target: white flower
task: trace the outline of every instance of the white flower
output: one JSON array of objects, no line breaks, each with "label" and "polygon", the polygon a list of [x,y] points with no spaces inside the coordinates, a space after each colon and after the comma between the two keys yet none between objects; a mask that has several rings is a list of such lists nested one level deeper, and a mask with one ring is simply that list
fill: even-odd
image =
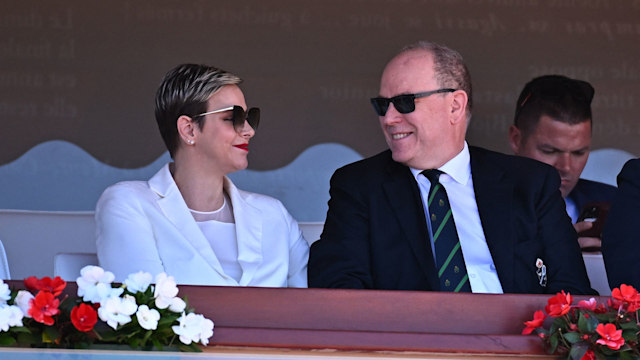
[{"label": "white flower", "polygon": [[182,315],[178,320],[180,324],[172,326],[172,329],[176,335],[178,335],[181,342],[187,345],[191,344],[191,342],[199,342],[204,345],[207,345],[211,336],[213,336],[213,330],[214,324],[210,319],[206,319],[203,315],[191,313],[186,316],[183,312]]},{"label": "white flower", "polygon": [[98,314],[101,320],[105,322],[115,330],[119,324],[122,325],[129,323],[133,314],[136,313],[138,307],[135,301],[135,298],[129,295],[126,295],[121,298],[119,297],[112,297],[105,299],[100,303],[100,307],[98,310]]},{"label": "white flower", "polygon": [[7,302],[11,297],[11,292],[9,288],[8,284],[4,283],[0,278],[0,305],[4,304],[8,303]]},{"label": "white flower", "polygon": [[173,300],[172,298],[168,307],[171,311],[176,313],[180,313],[184,311],[186,307],[186,303],[180,298],[178,297],[174,297]]},{"label": "white flower", "polygon": [[151,309],[146,305],[140,305],[136,313],[137,320],[141,327],[147,330],[156,330],[157,328],[158,322],[160,318],[160,313],[155,309]]},{"label": "white flower", "polygon": [[155,302],[156,306],[160,309],[165,309],[170,306],[173,300],[176,296],[178,292],[177,286],[173,276],[167,276],[167,274],[163,272],[164,273],[159,273],[156,277],[156,283],[154,293]]},{"label": "white flower", "polygon": [[14,305],[10,306],[8,306],[9,312],[8,322],[10,326],[23,326],[22,320],[23,318],[23,314],[20,308]]},{"label": "white flower", "polygon": [[134,274],[130,274],[124,282],[126,286],[128,291],[132,293],[140,292],[144,293],[152,282],[153,278],[151,274],[146,272],[141,271]]},{"label": "white flower", "polygon": [[88,265],[81,270],[81,276],[77,278],[78,292],[78,296],[82,297],[84,301],[89,301],[93,303],[101,303],[103,299],[107,298],[120,296],[124,290],[121,288],[112,288],[111,285],[115,278],[114,274],[99,267],[98,266]]},{"label": "white flower", "polygon": [[18,307],[13,305],[9,306],[4,305],[0,307],[0,331],[8,331],[10,327],[17,326],[23,326],[22,320],[23,316],[22,310]]},{"label": "white flower", "polygon": [[14,304],[17,305],[22,312],[24,317],[31,318],[31,317],[28,313],[28,311],[30,307],[30,300],[34,298],[34,296],[28,291],[22,290],[18,291],[18,292],[14,301]]}]

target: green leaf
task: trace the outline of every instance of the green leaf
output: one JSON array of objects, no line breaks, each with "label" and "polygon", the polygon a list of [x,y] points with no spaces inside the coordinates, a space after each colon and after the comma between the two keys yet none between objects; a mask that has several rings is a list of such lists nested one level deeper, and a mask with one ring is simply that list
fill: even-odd
[{"label": "green leaf", "polygon": [[159,341],[156,339],[152,339],[152,343],[154,347],[161,351],[163,348],[163,344]]},{"label": "green leaf", "polygon": [[15,338],[9,334],[7,333],[0,333],[0,346],[11,346],[13,345],[17,342]]},{"label": "green leaf", "polygon": [[627,329],[622,331],[622,336],[627,343],[630,342],[637,342],[638,340],[637,334],[635,329]]},{"label": "green leaf", "polygon": [[142,340],[141,339],[141,343],[143,346],[146,345],[147,342],[150,337],[153,333],[153,331],[148,329],[144,336]]},{"label": "green leaf", "polygon": [[563,336],[569,343],[573,344],[579,342],[581,339],[581,337],[579,333],[574,332],[571,332],[563,334]]},{"label": "green leaf", "polygon": [[620,328],[624,330],[627,329],[632,329],[637,331],[637,328],[638,326],[635,322],[631,321],[629,322],[621,323],[619,326]]},{"label": "green leaf", "polygon": [[178,346],[178,349],[185,352],[202,352],[202,350],[197,344],[192,342],[190,345],[186,345],[180,342]]},{"label": "green leaf", "polygon": [[21,326],[19,327],[13,327],[11,328],[11,332],[16,333],[30,333],[30,331],[27,327]]},{"label": "green leaf", "polygon": [[42,342],[47,343],[51,343],[60,338],[60,333],[56,327],[52,326],[45,326],[42,335]]},{"label": "green leaf", "polygon": [[583,313],[582,312],[578,320],[578,327],[581,333],[591,333],[595,331],[599,322],[597,318],[589,315],[588,317]]},{"label": "green leaf", "polygon": [[19,344],[37,344],[41,343],[41,335],[39,334],[34,334],[30,332],[26,333],[21,333],[17,334],[17,340]]},{"label": "green leaf", "polygon": [[549,338],[550,348],[550,354],[551,354],[555,353],[559,344],[559,333],[557,332],[553,333]]},{"label": "green leaf", "polygon": [[600,313],[601,314],[594,314],[597,319],[599,322],[604,324],[609,323],[611,322],[608,314],[604,314]]},{"label": "green leaf", "polygon": [[565,330],[567,329],[567,325],[566,320],[562,317],[559,317],[555,318],[551,325],[550,330],[551,333],[554,333],[560,329]]},{"label": "green leaf", "polygon": [[584,315],[584,313],[581,313],[578,319],[577,325],[580,332],[589,332],[588,327],[588,320]]},{"label": "green leaf", "polygon": [[73,344],[73,348],[76,349],[89,349],[91,344],[88,342],[83,341],[81,342],[76,342]]},{"label": "green leaf", "polygon": [[632,352],[624,351],[626,352],[621,352],[619,355],[619,359],[624,360],[628,360],[637,359],[637,357],[635,357],[630,353]]},{"label": "green leaf", "polygon": [[615,350],[613,350],[606,346],[600,346],[599,348],[602,353],[608,358],[608,356],[616,354],[618,352]]},{"label": "green leaf", "polygon": [[583,342],[579,342],[577,343],[576,343],[572,346],[569,354],[569,358],[573,360],[578,360],[582,359],[582,358],[587,351],[589,347],[587,343]]}]

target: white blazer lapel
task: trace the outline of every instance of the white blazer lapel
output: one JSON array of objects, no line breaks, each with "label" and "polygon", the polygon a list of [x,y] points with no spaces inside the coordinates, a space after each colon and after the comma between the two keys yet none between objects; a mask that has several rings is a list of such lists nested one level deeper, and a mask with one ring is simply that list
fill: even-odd
[{"label": "white blazer lapel", "polygon": [[[169,165],[167,164],[155,175],[148,181],[150,188],[159,196],[157,203],[163,213],[175,226],[182,235],[184,240],[193,247],[195,253],[204,258],[214,271],[216,275],[220,277],[220,282],[224,282],[228,285],[237,285],[236,281],[225,274],[220,263],[207,240],[202,233],[190,212],[169,170]],[[176,239],[177,242],[182,239]]]},{"label": "white blazer lapel", "polygon": [[260,210],[246,201],[243,196],[229,179],[225,176],[224,187],[230,197],[233,208],[233,212],[236,226],[236,234],[238,246],[238,261],[242,269],[242,275],[239,284],[242,286],[247,286],[253,278],[257,270],[263,259],[262,244],[263,228],[262,215]]}]

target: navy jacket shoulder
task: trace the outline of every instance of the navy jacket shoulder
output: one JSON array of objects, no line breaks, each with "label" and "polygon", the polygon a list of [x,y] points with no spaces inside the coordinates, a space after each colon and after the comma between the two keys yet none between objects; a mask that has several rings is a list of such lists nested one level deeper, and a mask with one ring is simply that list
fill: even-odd
[{"label": "navy jacket shoulder", "polygon": [[613,186],[599,182],[583,179],[579,179],[579,180],[574,188],[568,196],[575,203],[577,208],[580,209],[586,204],[590,202],[612,202],[616,194],[617,188]]},{"label": "navy jacket shoulder", "polygon": [[625,284],[634,286],[636,289],[640,288],[640,237],[637,226],[640,222],[640,159],[632,159],[626,163],[617,178],[618,190],[612,204],[603,230],[602,245],[602,252],[610,287],[613,288]]}]

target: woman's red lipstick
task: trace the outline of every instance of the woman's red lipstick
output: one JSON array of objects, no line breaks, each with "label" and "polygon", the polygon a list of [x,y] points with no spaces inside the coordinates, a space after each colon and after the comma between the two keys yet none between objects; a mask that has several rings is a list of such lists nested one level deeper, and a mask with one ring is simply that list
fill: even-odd
[{"label": "woman's red lipstick", "polygon": [[249,148],[249,144],[247,143],[243,144],[233,145],[233,146],[246,151],[249,151],[248,146]]}]

